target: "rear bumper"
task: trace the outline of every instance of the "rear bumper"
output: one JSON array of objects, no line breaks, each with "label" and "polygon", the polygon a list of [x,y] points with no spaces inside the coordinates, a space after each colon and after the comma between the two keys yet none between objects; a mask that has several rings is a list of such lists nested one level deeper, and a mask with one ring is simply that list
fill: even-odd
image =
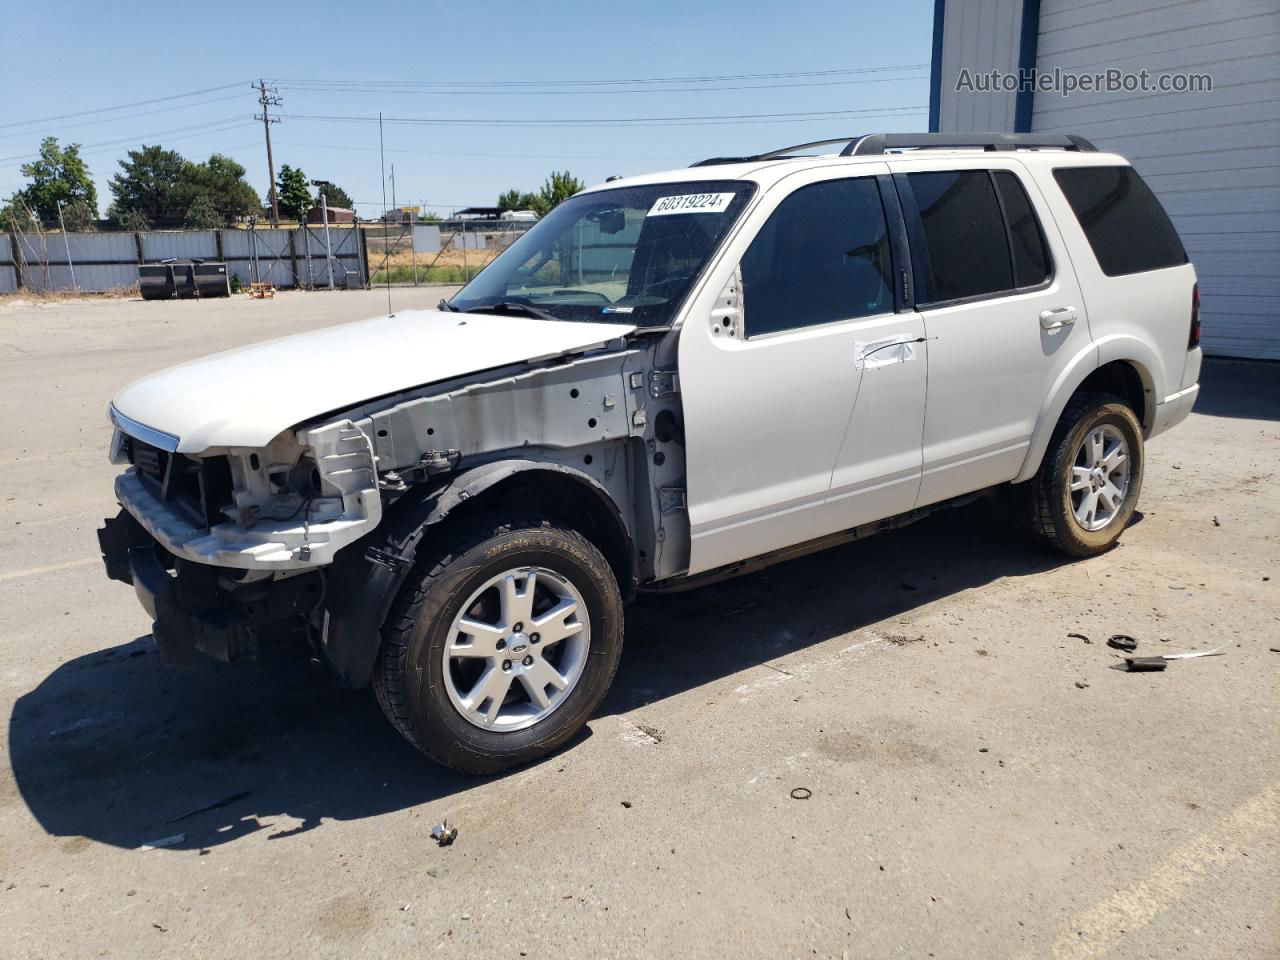
[{"label": "rear bumper", "polygon": [[1166,397],[1157,405],[1153,425],[1148,435],[1148,439],[1156,436],[1185,420],[1193,408],[1199,392],[1199,384],[1196,383],[1185,389]]},{"label": "rear bumper", "polygon": [[170,664],[188,663],[197,651],[227,663],[254,655],[268,647],[279,646],[295,638],[306,640],[308,620],[323,595],[319,573],[308,573],[277,580],[269,577],[237,582],[233,573],[173,556],[126,510],[107,520],[97,533],[108,578],[132,585],[141,606],[152,619],[152,636],[163,659]]}]

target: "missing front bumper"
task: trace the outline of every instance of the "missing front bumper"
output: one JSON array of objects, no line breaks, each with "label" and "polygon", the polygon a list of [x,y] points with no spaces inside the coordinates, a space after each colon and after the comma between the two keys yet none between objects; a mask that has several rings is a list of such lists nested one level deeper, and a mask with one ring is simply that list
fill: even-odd
[{"label": "missing front bumper", "polygon": [[108,578],[131,584],[142,607],[152,619],[152,636],[164,662],[177,665],[189,662],[197,651],[227,663],[257,655],[267,649],[307,640],[308,624],[322,597],[320,573],[308,573],[280,579],[260,579],[237,583],[227,571],[172,556],[129,512],[122,510],[118,516],[106,520],[98,535]]}]

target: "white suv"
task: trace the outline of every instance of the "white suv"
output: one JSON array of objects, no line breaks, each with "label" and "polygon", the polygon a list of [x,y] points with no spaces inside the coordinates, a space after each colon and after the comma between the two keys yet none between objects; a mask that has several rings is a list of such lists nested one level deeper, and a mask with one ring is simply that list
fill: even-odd
[{"label": "white suv", "polygon": [[624,602],[637,592],[686,588],[900,524],[998,487],[1010,490],[1030,528],[1075,557],[1109,549],[1133,514],[1143,478],[1143,442],[1187,417],[1196,397],[1200,358],[1196,276],[1163,209],[1128,163],[1074,136],[998,135],[876,135],[841,142],[839,155],[798,155],[823,143],[603,184],[563,202],[438,311],[409,311],[221,354],[147,377],[122,390],[111,406],[120,513],[99,532],[109,576],[134,584],[162,653],[179,661],[198,651],[229,661],[292,642],[310,648],[346,685],[372,684],[391,722],[422,751],[455,768],[486,773],[528,761],[561,746],[599,705],[620,660]]}]

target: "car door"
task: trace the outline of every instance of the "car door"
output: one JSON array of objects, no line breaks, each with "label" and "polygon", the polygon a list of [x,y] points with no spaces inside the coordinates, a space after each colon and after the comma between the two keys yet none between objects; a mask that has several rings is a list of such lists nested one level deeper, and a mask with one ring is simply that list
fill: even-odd
[{"label": "car door", "polygon": [[[917,492],[925,378],[924,357],[916,345],[889,342],[915,339],[923,332],[919,315],[900,309],[895,268],[896,233],[885,210],[886,194],[896,216],[896,199],[885,165],[861,163],[841,169],[821,168],[783,178],[751,213],[710,279],[712,294],[686,316],[679,340],[679,369],[685,424],[691,574],[810,540],[850,525],[848,520],[862,505],[854,489],[867,483],[841,454],[864,438],[866,424],[855,416],[855,403],[876,409],[885,419],[876,427],[905,447],[906,459],[915,458],[914,476],[899,477],[894,505],[909,510]],[[830,497],[833,473],[841,476],[842,496],[834,505]],[[882,456],[886,446],[866,445]],[[888,398],[910,394],[900,405]],[[867,356],[872,345],[885,348]]]},{"label": "car door", "polygon": [[1082,351],[1093,350],[1083,298],[1063,242],[1050,217],[1036,213],[1047,208],[1034,181],[1015,159],[971,160],[933,157],[891,161],[911,236],[917,288],[929,347],[927,408],[923,436],[923,474],[918,502],[923,505],[1012,480],[1022,467],[1043,402],[1062,373]]}]

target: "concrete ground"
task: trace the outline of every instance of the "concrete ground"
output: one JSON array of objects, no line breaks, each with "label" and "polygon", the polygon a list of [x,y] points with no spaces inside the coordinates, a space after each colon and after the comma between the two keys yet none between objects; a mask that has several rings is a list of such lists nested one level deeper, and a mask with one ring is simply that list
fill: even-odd
[{"label": "concrete ground", "polygon": [[[1140,519],[1111,554],[1070,564],[1019,541],[983,503],[720,586],[630,608],[626,651],[612,693],[584,736],[557,756],[514,775],[474,780],[433,766],[396,737],[367,691],[339,691],[318,671],[286,663],[165,670],[149,646],[147,619],[128,589],[103,577],[93,530],[113,509],[105,407],[114,390],[140,373],[213,350],[379,312],[384,291],[197,303],[85,302],[0,307],[0,400],[4,414],[0,486],[0,954],[9,957],[554,957],[1255,958],[1280,956],[1280,764],[1277,683],[1280,661],[1280,373],[1274,365],[1207,364],[1201,405],[1185,425],[1151,444]],[[1225,656],[1173,662],[1163,674],[1121,674],[1104,639],[1119,631],[1137,636],[1146,654],[1229,646]],[[452,848],[433,845],[429,828],[446,817],[460,832]],[[441,291],[399,289],[396,306],[431,305]]]}]

